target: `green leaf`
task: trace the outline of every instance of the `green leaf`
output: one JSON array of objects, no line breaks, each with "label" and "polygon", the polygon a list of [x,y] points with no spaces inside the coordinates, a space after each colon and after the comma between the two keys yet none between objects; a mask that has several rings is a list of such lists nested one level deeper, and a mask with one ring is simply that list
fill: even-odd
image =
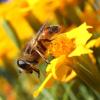
[{"label": "green leaf", "polygon": [[77,57],[76,63],[77,61],[77,63],[74,67],[74,69],[76,72],[79,78],[82,80],[90,87],[94,90],[94,92],[100,93],[100,71],[99,71],[97,66],[91,62],[91,61],[87,55],[83,55],[85,56]]}]

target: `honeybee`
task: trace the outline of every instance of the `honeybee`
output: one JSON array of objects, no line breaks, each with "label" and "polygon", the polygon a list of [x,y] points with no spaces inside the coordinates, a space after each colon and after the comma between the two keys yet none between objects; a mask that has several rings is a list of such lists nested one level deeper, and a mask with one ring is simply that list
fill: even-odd
[{"label": "honeybee", "polygon": [[[17,64],[19,67],[20,71],[25,71],[29,73],[33,73],[33,71],[37,72],[39,78],[40,74],[40,72],[38,67],[39,59],[42,58],[46,63],[50,63],[49,62],[45,56],[45,54],[44,56],[46,49],[47,51],[47,47],[52,40],[51,41],[51,37],[55,34],[60,32],[61,28],[61,26],[53,25],[54,26],[49,26],[48,23],[45,23],[39,30],[36,35],[37,36],[33,37],[30,41],[28,41],[26,45],[22,51],[21,55],[17,60]],[[47,43],[45,46],[46,41]]]}]

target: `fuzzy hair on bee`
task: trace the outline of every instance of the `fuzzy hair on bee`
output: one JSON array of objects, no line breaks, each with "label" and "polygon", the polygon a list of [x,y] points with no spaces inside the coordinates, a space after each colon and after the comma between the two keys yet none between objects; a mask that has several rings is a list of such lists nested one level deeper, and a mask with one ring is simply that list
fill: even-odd
[{"label": "fuzzy hair on bee", "polygon": [[[29,41],[27,42],[26,46],[25,46],[23,51],[22,51],[20,56],[17,60],[17,65],[18,65],[21,72],[24,71],[28,73],[33,73],[34,70],[38,75],[38,77],[40,76],[40,72],[38,66],[39,62],[39,58],[40,59],[42,58],[46,63],[50,63],[46,57],[45,58],[45,53],[47,49],[48,46],[52,40],[51,39],[53,35],[59,33],[61,29],[61,26],[55,25],[51,25],[50,27],[47,22],[44,24],[42,24],[44,25],[40,28],[35,37],[34,37]],[[48,43],[46,46],[45,43],[48,42]]]}]

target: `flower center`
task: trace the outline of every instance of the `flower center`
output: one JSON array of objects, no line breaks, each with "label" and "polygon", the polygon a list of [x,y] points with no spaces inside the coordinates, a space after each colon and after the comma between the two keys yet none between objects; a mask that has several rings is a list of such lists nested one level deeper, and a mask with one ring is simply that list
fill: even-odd
[{"label": "flower center", "polygon": [[51,43],[48,48],[47,53],[53,55],[54,57],[58,57],[62,55],[64,55],[68,56],[68,54],[70,54],[73,50],[75,47],[74,40],[67,38],[68,37],[64,34],[59,34],[61,35],[57,35],[57,37],[53,38],[55,39],[51,41]]}]

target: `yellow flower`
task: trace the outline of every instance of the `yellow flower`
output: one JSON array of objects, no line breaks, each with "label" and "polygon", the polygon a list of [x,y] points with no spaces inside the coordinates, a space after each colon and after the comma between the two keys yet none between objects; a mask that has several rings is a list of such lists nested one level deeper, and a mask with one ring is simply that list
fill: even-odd
[{"label": "yellow flower", "polygon": [[55,19],[56,21],[56,17],[54,13],[55,9],[59,7],[60,3],[60,1],[56,0],[52,1],[54,0],[47,1],[49,0],[42,0],[44,1],[38,0],[27,0],[27,1],[29,5],[29,7],[33,8],[32,9],[32,12],[39,21],[43,22],[47,20],[47,19],[52,20],[54,20]]},{"label": "yellow flower", "polygon": [[[13,28],[17,34],[20,40],[22,40],[29,39],[33,34],[34,36],[33,31],[33,30],[26,19],[24,18],[25,16],[28,12],[28,11],[23,9],[27,8],[28,5],[27,2],[26,2],[22,0],[13,0],[8,3],[5,3],[1,5],[0,6],[0,21],[2,26],[4,20],[10,21],[9,22],[10,24]],[[25,11],[22,11],[23,10]],[[22,24],[19,24],[20,23]]]},{"label": "yellow flower", "polygon": [[95,47],[100,47],[100,37],[96,40]]},{"label": "yellow flower", "polygon": [[39,94],[43,89],[45,87],[51,82],[55,81],[53,80],[58,80],[62,82],[67,82],[74,78],[76,75],[75,71],[72,69],[74,64],[75,64],[74,57],[72,56],[80,56],[84,54],[89,54],[93,52],[91,49],[88,48],[92,47],[95,44],[96,40],[93,40],[89,41],[90,37],[91,39],[92,34],[87,31],[88,28],[91,28],[91,26],[87,26],[86,23],[83,23],[83,24],[76,28],[68,32],[57,35],[53,37],[53,41],[51,42],[50,46],[47,51],[47,54],[51,54],[56,58],[54,59],[53,59],[47,67],[46,69],[47,75],[47,76],[43,83],[42,84],[33,94],[35,97],[39,95]]},{"label": "yellow flower", "polygon": [[60,10],[59,11],[59,12],[64,13],[64,10],[66,13],[65,8],[66,10],[66,6],[74,6],[78,4],[79,3],[81,2],[78,0],[42,0],[42,3],[41,0],[25,0],[28,2],[29,6],[29,8],[31,8],[33,13],[35,16],[39,21],[43,22],[49,19],[50,22],[50,20],[53,21],[51,20],[57,21],[56,15],[56,11]]},{"label": "yellow flower", "polygon": [[100,27],[99,29],[100,25],[100,22],[97,16],[99,15],[99,11],[98,10],[96,11],[93,9],[96,7],[93,7],[94,3],[95,5],[94,0],[90,0],[90,1],[85,3],[84,10],[80,12],[82,13],[79,14],[79,17],[82,22],[84,21],[88,22],[86,23],[94,27],[93,31],[97,32],[98,34],[100,31]]},{"label": "yellow flower", "polygon": [[14,58],[19,51],[19,49],[15,46],[17,45],[14,45],[13,41],[6,35],[5,30],[1,27],[0,26],[0,31],[2,34],[0,36],[0,60],[5,56],[10,59]]},{"label": "yellow flower", "polygon": [[[0,64],[2,64],[2,59],[5,55],[8,59],[12,59],[16,57],[19,52],[19,50],[15,44],[14,45],[12,38],[11,40],[10,36],[8,36],[7,32],[9,32],[7,29],[6,31],[5,24],[6,23],[6,26],[10,27],[9,26],[8,22],[7,24],[6,21],[8,21],[12,27],[11,28],[12,32],[14,30],[15,33],[21,41],[22,42],[34,35],[33,30],[27,21],[24,17],[24,14],[28,12],[27,11],[23,12],[21,12],[22,8],[23,10],[26,5],[27,7],[27,2],[25,5],[25,1],[21,0],[14,0],[10,1],[6,3],[1,4],[0,7],[0,32],[1,33],[0,36]],[[20,23],[22,24],[19,24]]]}]

